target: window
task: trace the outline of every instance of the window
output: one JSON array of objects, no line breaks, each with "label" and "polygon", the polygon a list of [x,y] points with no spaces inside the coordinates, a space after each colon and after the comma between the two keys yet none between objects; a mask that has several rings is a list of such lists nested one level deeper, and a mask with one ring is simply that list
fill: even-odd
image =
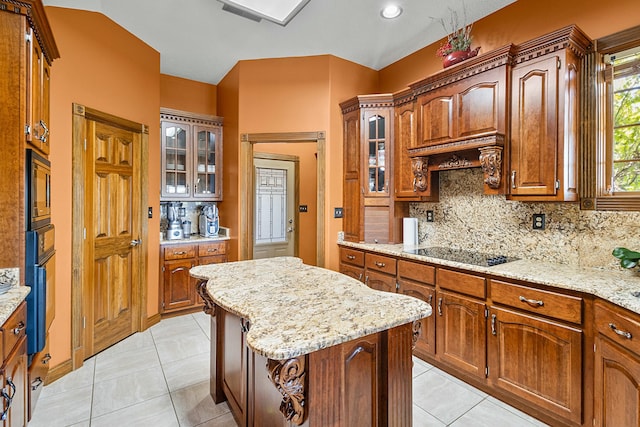
[{"label": "window", "polygon": [[594,53],[585,58],[582,71],[586,76],[586,83],[583,87],[582,138],[582,157],[584,161],[581,196],[582,208],[604,210],[640,210],[640,25],[596,40]]}]

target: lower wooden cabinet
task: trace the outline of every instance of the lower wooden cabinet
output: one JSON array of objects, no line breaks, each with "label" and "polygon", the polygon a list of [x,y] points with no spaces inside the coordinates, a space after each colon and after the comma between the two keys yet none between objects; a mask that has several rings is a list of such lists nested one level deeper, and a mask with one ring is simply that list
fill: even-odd
[{"label": "lower wooden cabinet", "polygon": [[[421,329],[414,350],[415,355],[422,358],[435,355],[435,338],[436,334],[435,327],[435,319],[433,315],[421,320]],[[402,294],[414,297],[424,301],[432,305],[435,299],[435,288],[405,279],[398,278],[398,292]]]},{"label": "lower wooden cabinet", "polygon": [[2,412],[0,416],[4,427],[23,427],[27,426],[28,406],[27,364],[26,321],[26,303],[22,302],[14,312],[5,322],[0,329],[2,340],[2,353],[3,361],[0,370],[0,383],[2,390],[0,397],[2,401]]},{"label": "lower wooden cabinet", "polygon": [[224,343],[222,365],[222,379],[223,389],[228,401],[229,405],[241,427],[245,427],[247,417],[246,413],[247,409],[247,358],[249,350],[246,344],[245,333],[247,327],[245,319],[239,317],[226,311],[220,311],[224,317],[223,322],[224,335],[225,339]]},{"label": "lower wooden cabinet", "polygon": [[640,316],[629,313],[609,304],[596,303],[594,310],[595,327],[597,332],[595,340],[594,397],[594,426],[600,427],[627,426],[640,426]]},{"label": "lower wooden cabinet", "polygon": [[189,275],[189,270],[196,265],[200,265],[227,262],[228,240],[223,241],[192,243],[177,243],[161,245],[160,252],[161,277],[160,292],[160,314],[165,315],[172,315],[196,310],[203,306],[203,302],[196,291],[197,281]]},{"label": "lower wooden cabinet", "polygon": [[340,264],[339,271],[343,274],[345,274],[362,282],[365,280],[364,273],[364,252],[348,248],[340,247]]}]

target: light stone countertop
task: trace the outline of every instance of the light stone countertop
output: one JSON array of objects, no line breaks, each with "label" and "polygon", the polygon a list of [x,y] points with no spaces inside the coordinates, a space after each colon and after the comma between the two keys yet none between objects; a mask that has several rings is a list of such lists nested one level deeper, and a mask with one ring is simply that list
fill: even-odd
[{"label": "light stone countertop", "polygon": [[[637,270],[618,271],[606,269],[583,268],[565,264],[526,260],[523,259],[494,266],[486,267],[421,256],[404,252],[405,247],[401,244],[374,244],[345,242],[337,242],[343,246],[366,250],[394,256],[426,262],[436,265],[447,266],[512,279],[521,280],[533,283],[591,294],[640,314],[640,275]],[[426,246],[407,246],[407,250]]]},{"label": "light stone countertop", "polygon": [[193,235],[189,238],[177,239],[171,240],[165,239],[160,241],[160,246],[176,244],[199,243],[215,242],[217,241],[230,240],[230,237],[226,236],[205,237],[198,235]]},{"label": "light stone countertop", "polygon": [[303,264],[299,258],[281,257],[275,258],[196,266],[189,271],[193,277],[208,280],[207,291],[215,303],[229,312],[249,320],[251,325],[246,337],[248,346],[265,357],[276,360],[283,360],[305,354],[414,321],[431,315],[431,305],[409,296],[372,290],[362,283],[343,274],[330,270]]},{"label": "light stone countertop", "polygon": [[30,292],[31,288],[27,286],[19,286],[19,268],[6,268],[4,269],[0,269],[0,282],[5,283],[10,282],[14,285],[5,293],[0,295],[0,325],[2,325],[25,299]]}]

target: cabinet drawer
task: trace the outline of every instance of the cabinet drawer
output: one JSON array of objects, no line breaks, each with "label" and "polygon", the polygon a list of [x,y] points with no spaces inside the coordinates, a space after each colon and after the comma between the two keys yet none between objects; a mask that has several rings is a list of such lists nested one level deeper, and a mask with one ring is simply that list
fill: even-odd
[{"label": "cabinet drawer", "polygon": [[486,283],[485,278],[469,274],[439,268],[437,271],[437,283],[440,288],[447,289],[479,298],[486,298]]},{"label": "cabinet drawer", "polygon": [[398,276],[407,279],[426,284],[435,284],[435,267],[423,264],[401,260],[398,260]]},{"label": "cabinet drawer", "polygon": [[340,265],[340,273],[344,274],[353,278],[363,283],[364,268],[351,265],[342,263]]},{"label": "cabinet drawer", "polygon": [[3,354],[3,360],[6,359],[13,348],[20,339],[26,335],[26,303],[22,302],[14,312],[9,317],[0,329],[2,332]]},{"label": "cabinet drawer", "polygon": [[639,355],[640,353],[640,316],[629,312],[625,312],[624,310],[597,302],[594,306],[594,312],[595,326],[597,331]]},{"label": "cabinet drawer", "polygon": [[174,260],[192,258],[196,257],[196,245],[169,245],[164,248],[164,260]]},{"label": "cabinet drawer", "polygon": [[198,249],[198,257],[204,257],[218,255],[222,255],[226,253],[226,241],[221,242],[203,243],[199,244]]},{"label": "cabinet drawer", "polygon": [[350,264],[361,267],[364,267],[364,252],[356,250],[345,248],[340,248],[340,262]]},{"label": "cabinet drawer", "polygon": [[495,280],[490,280],[491,300],[496,304],[501,304],[522,310],[578,324],[582,323],[582,298],[533,288]]},{"label": "cabinet drawer", "polygon": [[396,273],[396,259],[394,258],[376,254],[368,253],[365,256],[366,268],[395,275]]},{"label": "cabinet drawer", "polygon": [[198,263],[198,265],[214,264],[227,262],[228,260],[226,255],[215,255],[213,256],[208,256],[199,258]]}]

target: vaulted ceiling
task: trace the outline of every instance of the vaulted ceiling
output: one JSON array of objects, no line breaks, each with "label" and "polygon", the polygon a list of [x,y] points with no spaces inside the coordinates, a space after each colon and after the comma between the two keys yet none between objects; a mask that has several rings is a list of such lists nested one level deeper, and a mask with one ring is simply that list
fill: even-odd
[{"label": "vaulted ceiling", "polygon": [[44,5],[87,10],[102,13],[158,51],[161,58],[161,73],[213,84],[217,84],[239,60],[331,54],[377,70],[382,68],[442,38],[447,34],[440,21],[449,22],[452,10],[457,12],[460,24],[473,22],[515,1],[507,0],[396,0],[404,12],[398,19],[388,20],[381,17],[380,10],[392,0],[311,0],[285,27],[265,20],[258,22],[224,11],[222,2],[213,0],[43,0]]}]

